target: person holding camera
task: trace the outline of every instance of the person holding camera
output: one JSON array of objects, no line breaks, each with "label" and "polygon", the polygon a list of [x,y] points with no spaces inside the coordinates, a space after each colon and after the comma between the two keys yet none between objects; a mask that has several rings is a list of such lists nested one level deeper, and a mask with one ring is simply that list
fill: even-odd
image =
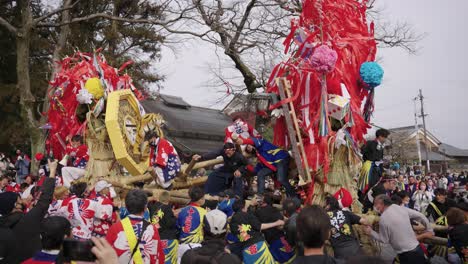
[{"label": "person holding camera", "polygon": [[[19,263],[31,257],[37,251],[41,249],[41,240],[40,242],[41,231],[38,225],[43,219],[47,213],[52,200],[55,184],[55,171],[57,166],[57,162],[52,162],[48,165],[51,169],[51,177],[46,179],[40,190],[40,196],[35,206],[26,213],[22,213],[20,205],[21,201],[18,194],[11,192],[7,192],[0,194],[0,226],[8,228],[12,230],[14,236],[13,240],[9,240],[1,241],[0,246],[0,260],[4,259],[5,263]],[[7,250],[3,251],[2,248],[10,248]]]},{"label": "person holding camera", "polygon": [[23,264],[55,264],[59,256],[60,251],[65,238],[69,238],[71,235],[71,224],[66,218],[58,216],[51,216],[43,220],[40,225],[41,229],[41,239],[42,249],[35,253],[33,257],[23,262]]},{"label": "person holding camera", "polygon": [[129,191],[125,199],[125,203],[130,215],[111,226],[107,234],[106,239],[116,251],[118,258],[118,263],[143,263],[147,264],[164,263],[165,258],[158,230],[156,226],[143,219],[143,216],[147,206],[148,200],[146,193],[142,190],[136,189]]}]

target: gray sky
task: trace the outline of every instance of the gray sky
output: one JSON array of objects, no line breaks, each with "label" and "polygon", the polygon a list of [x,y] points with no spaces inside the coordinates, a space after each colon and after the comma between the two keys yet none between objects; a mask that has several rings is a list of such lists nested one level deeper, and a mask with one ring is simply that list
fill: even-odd
[{"label": "gray sky", "polygon": [[[381,63],[385,71],[384,82],[376,91],[376,109],[373,122],[381,126],[389,128],[400,126],[414,125],[414,107],[412,99],[417,95],[418,89],[422,89],[425,97],[425,109],[429,115],[426,120],[428,129],[443,142],[462,148],[468,149],[468,138],[464,136],[468,130],[468,88],[466,84],[468,79],[468,53],[467,49],[468,37],[466,29],[468,25],[468,19],[466,15],[468,8],[468,0],[380,0],[379,5],[385,7],[385,19],[392,21],[406,21],[412,24],[417,32],[428,34],[419,44],[420,49],[417,55],[410,55],[400,49],[380,49],[378,55],[381,59]],[[206,43],[188,44],[178,52],[176,57],[165,49],[160,71],[168,76],[164,85],[163,93],[181,96],[190,103],[195,105],[211,107],[220,94],[213,90],[202,87],[210,78],[207,69],[207,64],[216,64],[218,59],[215,55],[214,48]]]}]

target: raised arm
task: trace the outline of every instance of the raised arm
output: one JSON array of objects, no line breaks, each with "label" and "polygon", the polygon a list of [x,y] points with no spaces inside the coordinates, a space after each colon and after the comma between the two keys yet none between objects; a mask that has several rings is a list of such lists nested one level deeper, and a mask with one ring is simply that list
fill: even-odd
[{"label": "raised arm", "polygon": [[203,155],[201,155],[201,159],[199,160],[209,160],[217,158],[218,156],[222,156],[224,149],[222,148],[205,154]]},{"label": "raised arm", "polygon": [[272,223],[262,223],[261,225],[261,229],[262,231],[268,229],[284,225],[284,221],[282,220],[278,220]]},{"label": "raised arm", "polygon": [[408,213],[409,217],[411,220],[415,220],[423,224],[428,232],[433,232],[433,229],[427,217],[426,217],[421,213],[415,210],[409,209],[410,208],[405,208]]}]

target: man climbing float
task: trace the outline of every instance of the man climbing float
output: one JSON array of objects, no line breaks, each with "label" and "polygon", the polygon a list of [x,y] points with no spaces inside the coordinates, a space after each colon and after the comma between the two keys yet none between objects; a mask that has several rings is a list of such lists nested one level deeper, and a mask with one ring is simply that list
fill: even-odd
[{"label": "man climbing float", "polygon": [[384,150],[384,143],[391,132],[385,129],[380,129],[376,131],[376,139],[372,141],[368,141],[362,148],[361,150],[363,157],[364,162],[361,171],[358,183],[359,189],[363,195],[372,187],[378,182],[382,175],[383,154]]},{"label": "man climbing float", "polygon": [[236,195],[242,198],[243,187],[242,176],[246,173],[247,160],[240,152],[236,151],[235,145],[232,143],[225,143],[223,148],[213,152],[208,153],[204,155],[194,155],[192,158],[196,161],[214,159],[219,156],[223,157],[224,162],[223,166],[213,171],[209,176],[205,186],[205,192],[211,195],[216,195],[230,188],[232,184]]},{"label": "man climbing float", "polygon": [[276,146],[264,139],[251,137],[250,139],[243,139],[237,138],[236,143],[240,145],[245,144],[247,145],[245,151],[257,157],[257,164],[255,168],[255,171],[257,175],[258,189],[258,194],[263,194],[265,186],[265,177],[276,173],[277,180],[280,182],[285,189],[288,197],[295,197],[296,193],[294,189],[290,184],[288,178],[288,172],[290,156],[288,152]]}]

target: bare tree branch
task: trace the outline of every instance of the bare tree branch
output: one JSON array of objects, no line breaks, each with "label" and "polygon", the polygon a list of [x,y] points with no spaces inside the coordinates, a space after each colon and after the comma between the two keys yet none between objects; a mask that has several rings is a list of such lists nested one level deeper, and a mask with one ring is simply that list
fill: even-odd
[{"label": "bare tree branch", "polygon": [[44,20],[53,16],[54,15],[64,12],[64,11],[72,9],[80,0],[77,0],[76,2],[70,5],[62,7],[52,11],[51,12],[44,15],[33,20],[33,24],[36,24]]},{"label": "bare tree branch", "polygon": [[230,48],[234,48],[235,43],[237,42],[246,23],[253,8],[256,2],[256,0],[251,0],[249,4],[247,6],[240,22],[236,29],[236,32],[232,40]]},{"label": "bare tree branch", "polygon": [[10,33],[15,34],[17,33],[17,28],[12,25],[6,20],[4,18],[0,17],[0,25],[4,26]]}]

